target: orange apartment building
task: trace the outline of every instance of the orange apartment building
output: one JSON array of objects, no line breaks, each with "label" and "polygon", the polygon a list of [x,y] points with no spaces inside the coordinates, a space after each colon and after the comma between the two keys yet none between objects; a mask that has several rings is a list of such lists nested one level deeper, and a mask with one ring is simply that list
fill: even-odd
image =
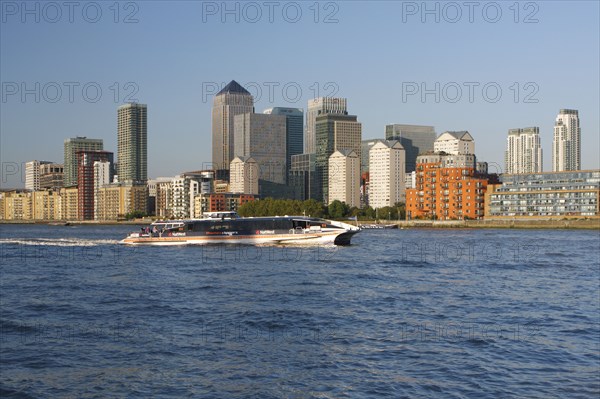
[{"label": "orange apartment building", "polygon": [[488,180],[477,175],[475,164],[475,155],[469,154],[450,155],[442,152],[421,155],[417,157],[416,174],[416,188],[406,190],[406,220],[417,219],[452,220],[467,219],[482,219],[484,215],[484,198]]}]

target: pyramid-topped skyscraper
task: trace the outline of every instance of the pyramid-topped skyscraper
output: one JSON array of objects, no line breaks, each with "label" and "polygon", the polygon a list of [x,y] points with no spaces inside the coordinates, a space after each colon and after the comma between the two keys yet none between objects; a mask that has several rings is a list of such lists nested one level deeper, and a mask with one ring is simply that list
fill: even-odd
[{"label": "pyramid-topped skyscraper", "polygon": [[246,89],[234,80],[233,80],[216,94],[213,101],[212,116],[212,158],[213,168],[217,171],[217,175],[221,177],[228,176],[229,166],[234,157],[234,116],[241,114],[254,112],[253,97]]}]

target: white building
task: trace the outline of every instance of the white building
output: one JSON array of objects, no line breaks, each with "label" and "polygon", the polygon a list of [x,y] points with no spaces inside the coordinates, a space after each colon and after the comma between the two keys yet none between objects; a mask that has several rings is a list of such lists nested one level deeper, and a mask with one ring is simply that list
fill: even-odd
[{"label": "white building", "polygon": [[316,153],[316,117],[325,114],[338,114],[347,115],[347,100],[344,98],[319,97],[309,100],[306,115],[306,124],[304,132],[304,154]]},{"label": "white building", "polygon": [[44,164],[48,164],[52,163],[48,161],[43,161],[33,160],[25,163],[25,189],[36,191],[40,190],[40,166]]},{"label": "white building", "polygon": [[475,145],[473,137],[469,133],[468,131],[446,131],[437,138],[434,143],[434,152],[444,152],[451,155],[468,154],[475,154]]},{"label": "white building", "polygon": [[360,159],[356,152],[352,150],[336,150],[329,158],[328,174],[329,196],[329,204],[335,200],[338,200],[345,203],[351,207],[360,207]]},{"label": "white building", "polygon": [[404,202],[405,198],[405,150],[399,141],[381,141],[372,146],[369,152],[369,196],[368,200],[369,204],[372,208],[379,208],[389,206],[393,206],[399,202]]},{"label": "white building", "polygon": [[413,172],[405,173],[405,190],[410,189],[416,188],[416,171],[411,171]]},{"label": "white building", "polygon": [[581,166],[580,157],[581,143],[580,139],[581,135],[580,122],[577,110],[565,109],[561,109],[556,119],[554,130],[554,134],[552,150],[552,161],[553,171],[567,171],[580,170]]},{"label": "white building", "polygon": [[237,156],[232,161],[230,165],[230,192],[237,193],[252,194],[257,195],[259,187],[258,181],[259,179],[259,166],[255,160],[251,157],[245,157]]},{"label": "white building", "polygon": [[199,193],[200,183],[188,176],[182,175],[178,175],[171,180],[171,191],[169,200],[169,209],[173,218],[180,219],[193,217],[194,213],[194,196]]},{"label": "white building", "polygon": [[100,194],[100,188],[106,185],[111,183],[110,178],[111,167],[111,163],[107,161],[95,161],[93,165],[94,179],[94,220],[99,220],[99,216],[101,203]]},{"label": "white building", "polygon": [[539,127],[531,127],[520,129],[510,129],[508,133],[507,142],[507,149],[505,153],[505,173],[510,174],[534,173],[543,171],[543,165],[541,141],[539,133]]}]

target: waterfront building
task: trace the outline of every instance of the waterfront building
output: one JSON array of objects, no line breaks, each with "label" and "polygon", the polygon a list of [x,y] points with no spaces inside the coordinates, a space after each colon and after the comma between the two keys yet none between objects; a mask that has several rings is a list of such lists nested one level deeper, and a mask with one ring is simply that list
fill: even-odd
[{"label": "waterfront building", "polygon": [[347,115],[347,100],[344,98],[318,97],[308,101],[308,106],[306,116],[306,126],[304,138],[304,149],[303,153],[316,153],[316,118],[321,115],[330,114]]},{"label": "waterfront building", "polygon": [[372,146],[369,152],[369,180],[368,205],[374,208],[389,207],[393,206],[397,203],[405,201],[405,187],[404,183],[405,173],[405,151],[399,141],[389,141],[381,141]]},{"label": "waterfront building", "polygon": [[212,168],[216,170],[216,177],[220,179],[227,177],[230,164],[234,157],[234,117],[239,114],[250,113],[254,112],[253,96],[244,88],[234,80],[233,80],[216,94],[213,100],[212,115]]},{"label": "waterfront building", "polygon": [[64,184],[64,169],[63,164],[53,163],[49,163],[45,164],[41,164],[39,169],[40,179],[40,189],[52,189],[56,190],[62,188]]},{"label": "waterfront building", "polygon": [[549,172],[524,174],[503,174],[500,178],[501,183],[488,186],[485,203],[485,218],[527,218],[531,219],[540,218],[569,218],[600,217],[600,170],[583,170],[579,171]]},{"label": "waterfront building", "polygon": [[328,167],[329,201],[328,204],[336,200],[346,203],[350,207],[360,207],[360,158],[354,150],[344,149],[336,150],[329,158]]},{"label": "waterfront building", "polygon": [[78,158],[77,153],[80,151],[99,151],[103,150],[103,143],[102,139],[90,139],[86,137],[79,137],[66,139],[64,142],[64,187],[76,186],[78,182]]},{"label": "waterfront building", "polygon": [[126,182],[117,182],[104,185],[98,189],[97,220],[108,221],[123,220],[128,214],[137,213],[145,214],[147,210],[148,187],[145,183],[128,181]]},{"label": "waterfront building", "polygon": [[181,174],[172,179],[171,186],[171,194],[169,207],[173,218],[180,219],[189,218],[193,216],[194,208],[194,197],[199,193],[200,185],[194,176],[192,176]]},{"label": "waterfront building", "polygon": [[172,193],[171,185],[172,177],[160,177],[156,179],[156,201],[155,215],[160,219],[164,219],[171,218],[172,216],[169,209],[169,205],[171,201],[171,191]]},{"label": "waterfront building", "polygon": [[231,211],[237,211],[241,205],[256,199],[256,196],[251,194],[233,193],[201,193],[195,196],[194,209],[195,214],[194,217],[199,218],[204,214],[208,212]]},{"label": "waterfront building", "polygon": [[78,195],[79,191],[77,186],[72,186],[68,187],[64,187],[60,189],[61,203],[61,211],[62,219],[67,221],[72,220],[78,220]]},{"label": "waterfront building", "polygon": [[112,168],[112,164],[108,161],[96,161],[93,163],[94,183],[94,219],[97,220],[99,219],[99,213],[98,209],[99,205],[99,192],[100,188],[106,185],[111,183]]},{"label": "waterfront building", "polygon": [[429,152],[434,151],[434,145],[437,135],[433,126],[412,125],[404,124],[389,124],[385,126],[385,136],[386,140],[395,140],[399,141],[405,150],[406,165],[405,169],[407,173],[414,171],[416,167],[416,159],[418,155]]},{"label": "waterfront building", "polygon": [[117,174],[120,182],[147,182],[147,104],[128,103],[118,107],[118,155]]},{"label": "waterfront building", "polygon": [[416,188],[416,171],[413,171],[409,173],[405,173],[405,190],[409,189]]},{"label": "waterfront building", "polygon": [[316,121],[316,140],[315,173],[316,181],[320,192],[315,193],[315,198],[327,204],[329,200],[328,166],[329,158],[335,151],[342,150],[351,150],[355,152],[360,159],[361,155],[362,127],[361,123],[357,121],[357,116],[352,115],[327,113],[317,116]]},{"label": "waterfront building", "polygon": [[434,152],[429,154],[424,154],[417,157],[416,188],[406,190],[406,220],[417,219],[451,220],[462,219],[481,219],[484,215],[484,197],[488,179],[478,176],[475,169],[475,154],[464,154],[454,155]]},{"label": "waterfront building", "polygon": [[579,170],[581,166],[580,154],[581,150],[581,132],[578,111],[570,109],[561,109],[555,121],[553,142],[552,149],[552,159],[553,171],[572,171]]},{"label": "waterfront building", "polygon": [[286,185],[286,119],[285,115],[244,113],[234,116],[234,156],[239,157],[251,157],[258,165],[258,179],[279,184]]},{"label": "waterfront building", "polygon": [[454,155],[465,154],[475,154],[475,144],[473,138],[468,131],[446,131],[439,136],[434,142],[434,152],[443,152]]},{"label": "waterfront building", "polygon": [[259,166],[253,157],[236,156],[232,161],[230,167],[230,183],[229,190],[234,193],[240,193],[257,195],[259,192]]},{"label": "waterfront building", "polygon": [[304,113],[302,109],[298,108],[274,107],[264,111],[265,114],[278,115],[286,116],[286,182],[288,182],[291,169],[291,160],[292,156],[304,153],[303,152],[304,128]]},{"label": "waterfront building", "polygon": [[113,153],[106,151],[78,151],[78,180],[77,184],[78,190],[78,208],[77,219],[84,220],[94,220],[94,214],[95,190],[96,189],[95,178],[95,163],[98,162],[108,163],[107,172],[108,172],[107,179],[110,183],[110,172],[113,161]]},{"label": "waterfront building", "polygon": [[369,172],[369,152],[372,147],[376,144],[386,140],[380,139],[368,139],[361,141],[361,175],[366,172]]},{"label": "waterfront building", "polygon": [[59,190],[47,189],[49,190],[43,190],[32,192],[33,212],[33,219],[38,220],[50,221],[55,220],[62,220],[61,194]]},{"label": "waterfront building", "polygon": [[7,220],[31,220],[33,217],[33,211],[32,192],[28,190],[12,190],[10,191],[5,191],[1,193],[1,209],[2,219]]},{"label": "waterfront building", "polygon": [[508,133],[507,142],[507,148],[505,154],[505,173],[511,174],[524,173],[531,173],[542,172],[543,168],[542,150],[539,132],[539,127],[529,127],[525,128],[510,129]]}]

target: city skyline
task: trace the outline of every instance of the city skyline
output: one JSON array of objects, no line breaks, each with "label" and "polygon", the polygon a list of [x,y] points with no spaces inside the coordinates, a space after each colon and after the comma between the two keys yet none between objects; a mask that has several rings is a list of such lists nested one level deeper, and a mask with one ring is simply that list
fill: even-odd
[{"label": "city skyline", "polygon": [[[363,139],[383,138],[385,124],[399,123],[435,126],[437,132],[468,130],[478,141],[477,157],[503,169],[506,131],[517,126],[539,126],[546,169],[551,165],[551,146],[556,112],[563,108],[579,110],[582,130],[581,169],[598,169],[600,161],[595,153],[600,145],[598,110],[598,2],[549,2],[540,3],[535,23],[523,23],[526,12],[522,8],[518,23],[513,22],[513,12],[503,3],[502,19],[496,23],[486,22],[479,12],[472,24],[465,9],[462,20],[452,23],[429,16],[424,24],[419,15],[403,16],[401,3],[339,2],[335,23],[323,23],[325,12],[322,8],[319,23],[314,23],[312,11],[303,3],[302,21],[293,24],[279,18],[271,24],[265,17],[256,23],[229,18],[223,23],[219,15],[202,17],[202,3],[189,2],[171,8],[160,2],[140,2],[135,24],[113,23],[111,10],[103,9],[103,19],[95,24],[80,20],[70,24],[66,19],[53,24],[46,21],[22,23],[18,15],[1,24],[0,49],[4,99],[0,124],[1,160],[19,165],[34,158],[60,162],[62,149],[54,144],[66,137],[84,136],[104,139],[105,148],[116,151],[114,111],[121,103],[136,100],[152,107],[152,119],[149,125],[148,176],[171,176],[185,170],[197,170],[211,162],[211,98],[233,78],[255,95],[256,110],[280,106],[306,109],[308,100],[318,96],[347,97],[349,110],[363,123]],[[556,62],[556,48],[568,48],[577,55],[578,63]],[[7,172],[2,187],[22,187],[20,172],[17,178]],[[322,37],[337,37],[336,46],[317,46]],[[492,103],[494,82],[503,90],[501,100]],[[173,22],[170,32],[156,32],[155,24]],[[573,29],[557,29],[565,19],[578,21]],[[146,38],[134,46],[121,39],[130,36]],[[472,103],[469,99],[469,82],[475,82]],[[66,83],[74,81],[72,102]],[[99,87],[103,94],[97,102],[93,91]],[[62,88],[62,96],[56,102],[56,85]],[[481,91],[488,82],[489,96],[484,98]],[[237,44],[226,45],[232,37],[240,38]],[[462,97],[455,101],[457,87],[462,90]],[[202,40],[213,35],[223,40]]]}]

